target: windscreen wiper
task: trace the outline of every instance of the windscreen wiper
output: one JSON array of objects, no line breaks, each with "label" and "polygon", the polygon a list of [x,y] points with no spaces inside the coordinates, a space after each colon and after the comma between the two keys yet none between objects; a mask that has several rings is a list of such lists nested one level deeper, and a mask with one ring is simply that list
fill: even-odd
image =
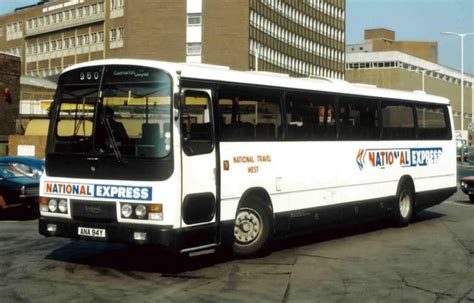
[{"label": "windscreen wiper", "polygon": [[118,145],[113,134],[113,131],[110,122],[109,118],[105,115],[102,120],[102,122],[105,127],[106,132],[107,134],[110,147],[112,148],[117,159],[118,163],[126,163],[126,162],[123,158],[121,153],[118,147]]}]

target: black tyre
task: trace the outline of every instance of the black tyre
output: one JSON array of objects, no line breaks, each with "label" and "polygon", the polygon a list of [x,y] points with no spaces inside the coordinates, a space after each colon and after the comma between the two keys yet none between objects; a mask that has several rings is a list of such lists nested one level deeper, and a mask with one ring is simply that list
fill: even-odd
[{"label": "black tyre", "polygon": [[249,257],[264,253],[268,246],[273,235],[272,229],[273,221],[273,217],[270,208],[263,203],[256,199],[252,199],[249,201],[242,204],[237,212],[234,229],[234,237],[233,250],[234,254],[240,257]]},{"label": "black tyre", "polygon": [[412,218],[414,213],[414,193],[413,186],[408,182],[404,182],[400,184],[399,189],[397,195],[397,203],[395,206],[395,224],[400,227],[403,227],[408,225]]},{"label": "black tyre", "polygon": [[469,200],[474,203],[474,194],[469,194]]}]

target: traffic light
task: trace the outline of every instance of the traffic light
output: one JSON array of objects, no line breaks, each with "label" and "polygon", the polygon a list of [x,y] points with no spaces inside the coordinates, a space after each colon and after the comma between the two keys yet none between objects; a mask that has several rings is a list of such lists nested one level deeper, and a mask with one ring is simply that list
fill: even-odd
[{"label": "traffic light", "polygon": [[3,95],[4,101],[11,104],[12,103],[12,99],[10,91],[8,87],[5,87],[3,90]]}]

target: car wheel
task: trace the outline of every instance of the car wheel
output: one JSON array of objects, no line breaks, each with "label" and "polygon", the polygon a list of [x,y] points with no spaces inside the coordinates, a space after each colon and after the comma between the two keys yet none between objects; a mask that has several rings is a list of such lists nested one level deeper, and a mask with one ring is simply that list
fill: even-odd
[{"label": "car wheel", "polygon": [[258,200],[251,199],[248,203],[244,203],[239,209],[236,216],[234,228],[234,239],[233,250],[235,255],[242,257],[248,257],[263,253],[266,249],[272,237],[272,226],[273,220],[270,208]]},{"label": "car wheel", "polygon": [[402,227],[407,226],[412,218],[414,210],[414,194],[413,187],[407,182],[403,182],[400,186],[397,196],[398,203],[395,207],[395,222],[397,226]]}]

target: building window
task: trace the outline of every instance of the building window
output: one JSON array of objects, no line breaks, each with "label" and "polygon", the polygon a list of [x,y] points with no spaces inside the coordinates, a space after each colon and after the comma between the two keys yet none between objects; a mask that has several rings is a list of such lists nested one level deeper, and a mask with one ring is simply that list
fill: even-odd
[{"label": "building window", "polygon": [[117,40],[117,29],[111,29],[110,32],[110,41],[114,41]]},{"label": "building window", "polygon": [[187,17],[187,25],[190,26],[201,26],[202,24],[202,15],[200,14],[188,14]]},{"label": "building window", "polygon": [[96,33],[92,33],[91,36],[91,42],[92,44],[96,44],[98,41],[98,34]]},{"label": "building window", "polygon": [[124,28],[122,27],[120,28],[115,28],[110,30],[110,41],[123,40],[124,36]]},{"label": "building window", "polygon": [[186,52],[188,56],[200,56],[201,54],[201,43],[187,43],[187,45]]},{"label": "building window", "polygon": [[111,0],[111,10],[113,10],[120,9],[124,7],[124,0]]}]

